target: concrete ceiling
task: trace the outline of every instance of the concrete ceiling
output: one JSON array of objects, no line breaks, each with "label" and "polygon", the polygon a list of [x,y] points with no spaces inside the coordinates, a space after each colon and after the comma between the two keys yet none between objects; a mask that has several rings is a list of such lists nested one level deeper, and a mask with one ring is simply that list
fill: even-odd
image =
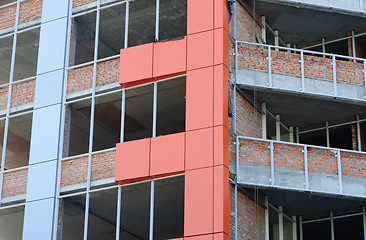
[{"label": "concrete ceiling", "polygon": [[283,123],[287,126],[299,126],[300,130],[305,130],[309,128],[324,127],[325,125],[325,121],[329,121],[331,125],[337,123],[350,121],[351,117],[360,114],[360,118],[362,119],[366,118],[366,112],[365,103],[347,103],[339,101],[335,101],[334,99],[323,99],[310,96],[295,94],[288,94],[272,91],[273,92],[259,91],[252,92],[259,102],[265,102],[269,111],[275,115],[279,114]]},{"label": "concrete ceiling", "polygon": [[[264,1],[256,1],[255,6],[258,13],[265,16],[267,24],[274,30],[279,30],[280,38],[286,43],[296,44],[300,48],[315,44],[321,43],[321,38],[325,37],[327,41],[343,37],[345,37],[350,30],[355,30],[356,34],[366,32],[366,22],[364,17],[348,15],[327,11],[321,11],[314,9],[275,3]],[[273,35],[267,35],[267,38],[271,39]]]}]

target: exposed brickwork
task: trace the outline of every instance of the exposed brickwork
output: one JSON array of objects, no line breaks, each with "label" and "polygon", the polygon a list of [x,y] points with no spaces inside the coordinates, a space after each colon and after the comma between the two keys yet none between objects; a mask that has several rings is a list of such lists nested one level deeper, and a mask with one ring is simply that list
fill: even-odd
[{"label": "exposed brickwork", "polygon": [[[69,185],[77,184],[82,183],[87,181],[88,156],[83,156],[64,160],[62,161],[61,180],[61,187]],[[92,181],[113,177],[114,177],[115,159],[115,150],[98,153],[92,155],[91,178]]]},{"label": "exposed brickwork", "polygon": [[5,8],[0,9],[0,29],[6,28],[15,25],[16,15],[16,4]]},{"label": "exposed brickwork", "polygon": [[19,20],[19,24],[31,21],[38,19],[40,19],[42,15],[42,8],[43,0],[29,0],[22,3],[21,2],[20,9]]},{"label": "exposed brickwork", "polygon": [[241,163],[256,165],[265,166],[270,166],[270,147],[269,149],[270,144],[269,142],[252,140],[244,139],[240,139],[239,154],[239,158]]},{"label": "exposed brickwork", "polygon": [[[352,150],[358,150],[358,141],[357,130],[357,126],[358,125],[354,124],[351,126],[352,140]],[[356,119],[353,115],[351,118],[351,121],[355,121]]]},{"label": "exposed brickwork", "polygon": [[0,89],[0,110],[5,110],[7,108],[8,94],[8,90],[9,88],[7,87],[5,87]]},{"label": "exposed brickwork", "polygon": [[[238,59],[238,64],[239,68],[244,68],[262,70],[268,71],[268,49],[245,45],[239,45],[238,50],[239,54]],[[278,73],[291,74],[301,76],[300,53],[292,53],[284,51],[279,51],[271,50],[272,63],[271,61],[272,72]],[[304,55],[304,73],[306,77],[319,78],[329,80],[333,80],[333,74],[332,61],[330,58],[326,58],[319,56]],[[363,64],[357,62],[353,62],[342,60],[336,60],[336,69],[337,81],[364,85]]]},{"label": "exposed brickwork", "polygon": [[[238,205],[237,207],[238,211],[238,240],[251,240],[256,239],[260,240],[265,239],[265,210],[259,205],[245,195],[240,191],[238,191],[238,197],[237,195]],[[230,212],[235,212],[235,194],[234,187],[230,185]],[[235,239],[235,220],[234,216],[230,216],[230,239]],[[261,198],[258,200],[261,200],[262,196],[258,196]]]},{"label": "exposed brickwork", "polygon": [[61,178],[61,187],[65,186],[70,185],[86,182],[87,180],[88,157],[89,156],[83,156],[65,160],[62,161]]},{"label": "exposed brickwork", "polygon": [[330,174],[336,174],[338,173],[337,162],[337,158],[334,152],[333,151],[319,148],[308,148],[307,152],[308,160],[308,167],[310,172],[314,172]]},{"label": "exposed brickwork", "polygon": [[99,63],[98,63],[97,68],[97,72],[96,87],[112,83],[115,83],[119,81],[119,70],[120,58],[116,58],[118,59],[115,59]]},{"label": "exposed brickwork", "polygon": [[67,93],[71,93],[80,91],[92,88],[93,76],[93,65],[88,66],[71,70],[68,72]]},{"label": "exposed brickwork", "polygon": [[[261,27],[256,23],[254,23],[254,19],[253,18],[245,8],[240,4],[236,4],[237,8],[236,15],[237,27],[236,25],[237,31],[237,40],[255,42],[261,41]],[[257,38],[255,35],[253,29],[254,31],[254,25],[255,27]],[[258,14],[256,15],[257,19],[260,19]]]},{"label": "exposed brickwork", "polygon": [[304,153],[302,152],[303,148],[304,147],[293,145],[283,144],[279,143],[275,143],[273,144],[274,148],[273,152],[274,162],[274,166],[277,168],[284,168],[296,170],[304,170]]},{"label": "exposed brickwork", "polygon": [[15,196],[21,194],[25,194],[26,192],[28,169],[20,169],[22,170],[13,171],[4,173],[3,184],[2,198],[8,197]]},{"label": "exposed brickwork", "polygon": [[77,7],[90,3],[97,1],[95,0],[73,0],[73,6],[74,8]]},{"label": "exposed brickwork", "polygon": [[110,150],[112,151],[103,152],[95,154],[92,155],[91,178],[92,181],[101,179],[114,177],[115,163],[115,150]]},{"label": "exposed brickwork", "polygon": [[14,84],[12,88],[11,101],[11,107],[14,107],[19,106],[24,104],[28,104],[34,102],[35,86],[36,80],[31,80],[33,81],[29,81],[18,84]]},{"label": "exposed brickwork", "polygon": [[365,178],[366,176],[366,156],[365,154],[361,154],[349,152],[341,152],[341,163],[342,175],[347,176]]},{"label": "exposed brickwork", "polygon": [[[92,88],[93,80],[93,64],[85,67],[70,70],[68,74],[67,93],[71,93],[80,91],[90,89]],[[118,59],[108,60],[110,61],[101,62],[97,64],[97,72],[96,85],[97,87],[108,84],[118,82],[119,74],[119,57]]]}]

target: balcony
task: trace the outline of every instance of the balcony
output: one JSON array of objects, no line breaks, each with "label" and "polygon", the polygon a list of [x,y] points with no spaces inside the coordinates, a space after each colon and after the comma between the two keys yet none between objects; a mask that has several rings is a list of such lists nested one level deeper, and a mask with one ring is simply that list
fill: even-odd
[{"label": "balcony", "polygon": [[258,186],[268,188],[279,188],[300,191],[304,191],[364,198],[366,197],[366,153],[364,152],[308,145],[246,137],[239,136],[237,140],[236,162],[231,162],[230,169],[238,169],[237,174],[238,183],[249,186]]},{"label": "balcony", "polygon": [[256,87],[279,90],[281,91],[306,94],[341,99],[347,101],[365,101],[366,95],[366,87],[365,89],[366,76],[365,72],[366,66],[366,59],[351,57],[341,55],[317,52],[255,43],[241,41],[237,41],[236,48],[236,69],[237,83],[247,88]]}]

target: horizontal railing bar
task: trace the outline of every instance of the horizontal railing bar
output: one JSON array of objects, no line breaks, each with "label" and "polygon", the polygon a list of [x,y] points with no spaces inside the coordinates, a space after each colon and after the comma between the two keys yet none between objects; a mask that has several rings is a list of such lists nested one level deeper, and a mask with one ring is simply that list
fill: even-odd
[{"label": "horizontal railing bar", "polygon": [[353,36],[349,36],[333,40],[322,43],[317,44],[313,45],[303,48],[301,49],[307,49],[321,46],[337,42],[350,39],[353,37],[355,38],[360,37],[366,35],[366,32],[358,34],[357,34]]},{"label": "horizontal railing bar", "polygon": [[[338,124],[331,125],[330,124],[328,128],[335,128],[348,125],[356,124],[358,122],[356,121],[349,121],[351,122],[346,122]],[[328,127],[320,127],[318,128],[311,129],[307,130],[301,131],[298,133],[301,134],[317,131],[324,130]],[[366,119],[362,119],[362,120],[357,121],[359,122],[365,122],[366,120]]]},{"label": "horizontal railing bar", "polygon": [[[363,215],[362,211],[361,213],[357,213],[349,214],[341,215],[333,217],[333,219],[338,219],[350,217]],[[304,224],[307,223],[312,223],[322,221],[326,221],[332,219],[329,217],[325,218],[314,219],[301,222]]]}]

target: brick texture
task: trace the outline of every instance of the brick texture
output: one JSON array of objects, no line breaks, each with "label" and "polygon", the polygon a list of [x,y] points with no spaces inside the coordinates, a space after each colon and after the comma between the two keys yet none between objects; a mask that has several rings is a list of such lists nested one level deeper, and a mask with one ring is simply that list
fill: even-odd
[{"label": "brick texture", "polygon": [[[238,213],[238,239],[241,240],[254,240],[252,239],[265,240],[265,209],[258,205],[252,200],[242,193],[243,192],[238,191],[238,207],[237,205]],[[230,185],[230,212],[235,213],[235,196],[234,187]],[[230,215],[230,239],[235,239],[235,217]],[[260,194],[259,199],[263,198]]]},{"label": "brick texture", "polygon": [[29,104],[34,102],[35,86],[36,80],[31,80],[33,81],[29,81],[18,84],[14,84],[12,88],[11,101],[11,107],[16,107],[25,104]]},{"label": "brick texture", "polygon": [[366,155],[364,154],[355,153],[349,152],[341,152],[341,163],[342,175],[346,176],[364,178],[366,177]]},{"label": "brick texture", "polygon": [[277,168],[284,168],[304,171],[304,153],[302,152],[303,148],[303,147],[299,146],[284,144],[279,143],[275,143],[273,144],[274,148],[273,152],[274,162],[274,166]]},{"label": "brick texture", "polygon": [[333,151],[319,148],[308,148],[307,152],[308,156],[308,163],[309,171],[311,172],[315,172],[329,174],[337,174],[338,172],[337,163],[337,159],[336,155]]},{"label": "brick texture", "polygon": [[91,176],[91,180],[93,181],[108,178],[114,178],[115,161],[115,157],[116,151],[112,150],[110,151],[98,153],[92,155]]},{"label": "brick texture", "polygon": [[2,198],[14,196],[27,193],[26,192],[26,188],[28,172],[28,169],[20,169],[22,170],[18,170],[4,173],[3,183]]},{"label": "brick texture", "polygon": [[98,63],[97,68],[97,74],[96,85],[97,87],[108,84],[115,83],[119,81],[119,68],[120,58],[119,58],[107,61]]},{"label": "brick texture", "polygon": [[10,7],[0,9],[0,29],[3,29],[15,25],[16,15],[16,3],[15,5],[9,6]]},{"label": "brick texture", "polygon": [[5,110],[7,107],[8,95],[8,91],[9,89],[6,85],[6,87],[0,89],[0,110]]},{"label": "brick texture", "polygon": [[29,0],[22,3],[21,2],[20,9],[19,20],[19,24],[31,21],[38,19],[40,19],[42,15],[42,8],[43,0]]},{"label": "brick texture", "polygon": [[74,8],[77,7],[90,3],[97,1],[95,0],[73,0],[73,6]]},{"label": "brick texture", "polygon": [[265,166],[270,166],[270,153],[269,142],[244,139],[240,139],[239,154],[239,158],[241,163],[256,165]]}]

